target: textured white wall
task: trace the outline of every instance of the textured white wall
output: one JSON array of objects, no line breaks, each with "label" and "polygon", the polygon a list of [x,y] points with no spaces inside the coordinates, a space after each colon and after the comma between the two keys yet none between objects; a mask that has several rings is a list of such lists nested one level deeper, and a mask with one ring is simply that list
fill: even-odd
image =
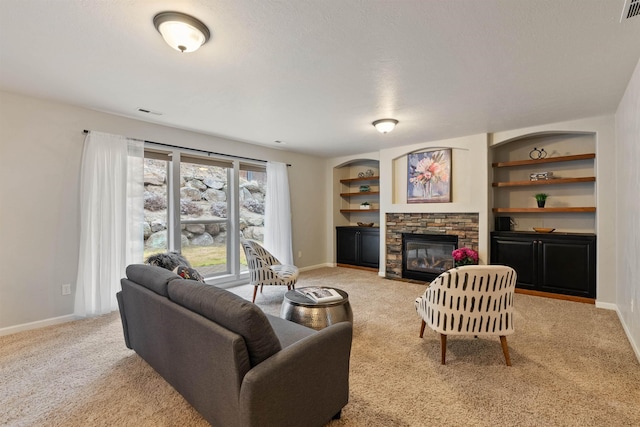
[{"label": "textured white wall", "polygon": [[79,219],[79,174],[84,138],[83,129],[96,130],[164,143],[292,164],[289,170],[292,211],[293,247],[296,264],[301,268],[326,263],[327,237],[323,227],[315,225],[328,222],[320,199],[326,191],[326,166],[323,159],[190,132],[67,105],[0,91],[0,269],[3,273],[0,277],[0,334],[16,326],[33,322],[46,323],[72,314],[74,296],[61,296],[61,284],[70,283],[74,292],[78,259]]},{"label": "textured white wall", "polygon": [[637,258],[640,254],[640,119],[640,60],[637,66],[618,108],[615,119],[617,151],[616,168],[617,193],[616,244],[617,294],[616,303],[621,320],[638,358],[640,361],[640,262]]}]

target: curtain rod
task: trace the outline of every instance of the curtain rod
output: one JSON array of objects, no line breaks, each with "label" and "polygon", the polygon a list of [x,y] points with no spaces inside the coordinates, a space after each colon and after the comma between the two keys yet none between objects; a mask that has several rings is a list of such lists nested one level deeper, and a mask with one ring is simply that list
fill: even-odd
[{"label": "curtain rod", "polygon": [[[221,153],[198,149],[162,143],[146,140],[141,140],[145,143],[148,143],[167,147],[188,150],[200,152],[209,155],[218,155],[238,159],[248,160],[265,163],[267,162],[267,160],[251,158],[247,157],[231,155]],[[83,133],[87,134],[90,131],[85,129]],[[291,164],[285,164],[290,168]]]}]

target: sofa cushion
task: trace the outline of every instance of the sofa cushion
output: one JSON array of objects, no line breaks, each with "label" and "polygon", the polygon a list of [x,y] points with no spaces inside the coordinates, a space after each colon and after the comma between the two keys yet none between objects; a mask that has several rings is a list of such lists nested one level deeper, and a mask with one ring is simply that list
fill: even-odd
[{"label": "sofa cushion", "polygon": [[266,314],[267,317],[273,329],[281,344],[282,348],[285,348],[307,337],[316,333],[317,331],[302,325],[272,315]]},{"label": "sofa cushion", "polygon": [[174,272],[160,267],[142,264],[133,264],[126,267],[126,274],[128,279],[140,285],[153,291],[158,294],[166,297],[168,296],[167,285],[170,281],[179,277]]},{"label": "sofa cushion", "polygon": [[252,366],[255,366],[281,350],[281,344],[265,314],[254,304],[232,293],[222,289],[190,280],[177,279],[171,281],[168,285],[169,298],[176,303],[209,319],[229,330],[242,336],[246,344]]}]

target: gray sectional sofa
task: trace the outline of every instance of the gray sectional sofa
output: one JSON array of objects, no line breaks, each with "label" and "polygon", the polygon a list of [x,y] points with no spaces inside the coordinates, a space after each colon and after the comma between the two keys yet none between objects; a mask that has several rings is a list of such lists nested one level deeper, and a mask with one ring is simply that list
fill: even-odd
[{"label": "gray sectional sofa", "polygon": [[238,426],[282,427],[289,426],[321,426],[338,416],[348,400],[349,363],[353,326],[348,322],[339,323],[318,331],[263,313],[256,305],[228,291],[194,281],[182,279],[170,271],[150,265],[130,265],[122,282],[122,291],[117,294],[126,344],[148,363],[170,384],[213,426],[231,427]]}]

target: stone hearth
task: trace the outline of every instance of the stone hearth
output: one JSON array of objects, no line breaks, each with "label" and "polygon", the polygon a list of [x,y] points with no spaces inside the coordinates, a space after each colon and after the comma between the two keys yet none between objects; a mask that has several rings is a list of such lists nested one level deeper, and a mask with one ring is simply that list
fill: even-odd
[{"label": "stone hearth", "polygon": [[479,227],[479,213],[387,213],[386,218],[386,262],[385,277],[392,279],[402,279],[402,233],[433,234],[458,235],[458,247],[469,247],[478,251]]}]

